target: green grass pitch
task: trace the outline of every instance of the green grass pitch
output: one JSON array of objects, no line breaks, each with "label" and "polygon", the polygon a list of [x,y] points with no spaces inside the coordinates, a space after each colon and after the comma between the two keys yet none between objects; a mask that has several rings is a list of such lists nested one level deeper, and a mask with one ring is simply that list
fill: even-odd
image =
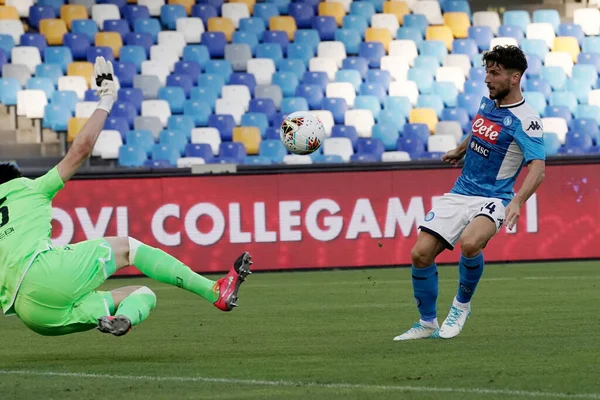
[{"label": "green grass pitch", "polygon": [[[242,288],[238,309],[226,314],[190,293],[142,278],[109,280],[104,288],[145,284],[156,291],[159,304],[148,320],[120,339],[93,331],[64,337],[48,338],[29,332],[15,316],[0,319],[0,399],[89,399],[93,398],[158,399],[524,399],[529,398],[600,399],[600,349],[598,330],[598,311],[600,307],[600,261],[535,264],[488,265],[473,301],[473,313],[460,336],[451,340],[434,339],[395,343],[392,338],[408,329],[417,319],[409,268],[252,274]],[[456,291],[457,267],[440,267],[439,322],[444,319]]]}]

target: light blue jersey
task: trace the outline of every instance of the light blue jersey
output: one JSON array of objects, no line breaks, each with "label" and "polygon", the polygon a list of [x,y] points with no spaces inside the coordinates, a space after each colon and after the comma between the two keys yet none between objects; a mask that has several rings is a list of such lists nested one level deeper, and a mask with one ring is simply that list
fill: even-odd
[{"label": "light blue jersey", "polygon": [[457,180],[453,188],[452,193],[470,196],[477,196],[502,199],[506,205],[514,197],[514,187],[516,179],[523,166],[533,160],[545,160],[545,151],[542,134],[543,130],[542,123],[538,115],[524,100],[513,105],[503,106],[497,106],[495,101],[483,96],[480,106],[479,111],[473,122],[471,136],[467,148],[464,165],[461,176]]}]

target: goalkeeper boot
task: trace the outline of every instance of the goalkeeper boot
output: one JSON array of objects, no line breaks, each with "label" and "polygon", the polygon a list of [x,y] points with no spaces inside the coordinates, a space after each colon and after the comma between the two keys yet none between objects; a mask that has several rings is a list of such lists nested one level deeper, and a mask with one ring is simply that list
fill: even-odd
[{"label": "goalkeeper boot", "polygon": [[245,252],[236,259],[228,274],[224,277],[216,281],[214,288],[219,291],[219,299],[213,303],[216,307],[223,311],[230,311],[235,307],[237,307],[238,292],[241,285],[249,274],[251,274],[250,267],[252,264],[250,253]]}]

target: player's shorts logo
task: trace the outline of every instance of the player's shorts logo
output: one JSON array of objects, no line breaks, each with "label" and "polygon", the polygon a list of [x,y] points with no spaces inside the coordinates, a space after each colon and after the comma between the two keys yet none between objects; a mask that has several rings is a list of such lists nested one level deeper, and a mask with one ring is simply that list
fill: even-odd
[{"label": "player's shorts logo", "polygon": [[434,219],[435,215],[435,213],[431,211],[432,212],[427,213],[424,219],[427,223],[428,222]]},{"label": "player's shorts logo", "polygon": [[471,140],[470,145],[471,150],[475,151],[478,154],[486,158],[489,158],[490,153],[490,149],[485,146],[481,144],[478,144],[475,140]]},{"label": "player's shorts logo", "polygon": [[497,141],[501,130],[501,126],[489,120],[478,114],[475,118],[472,127],[472,133],[477,137],[491,144],[495,144]]}]

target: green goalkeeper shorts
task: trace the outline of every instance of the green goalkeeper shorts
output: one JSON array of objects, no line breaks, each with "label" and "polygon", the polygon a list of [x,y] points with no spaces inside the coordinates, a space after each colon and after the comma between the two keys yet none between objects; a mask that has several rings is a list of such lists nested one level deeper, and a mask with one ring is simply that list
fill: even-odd
[{"label": "green goalkeeper shorts", "polygon": [[32,330],[40,334],[50,336],[61,335],[84,331],[94,328],[97,323],[97,319],[103,316],[110,315],[114,312],[114,304],[110,292],[95,291],[116,269],[113,251],[109,243],[102,238],[54,248],[38,255],[25,276],[16,298],[15,311],[19,318]]}]

